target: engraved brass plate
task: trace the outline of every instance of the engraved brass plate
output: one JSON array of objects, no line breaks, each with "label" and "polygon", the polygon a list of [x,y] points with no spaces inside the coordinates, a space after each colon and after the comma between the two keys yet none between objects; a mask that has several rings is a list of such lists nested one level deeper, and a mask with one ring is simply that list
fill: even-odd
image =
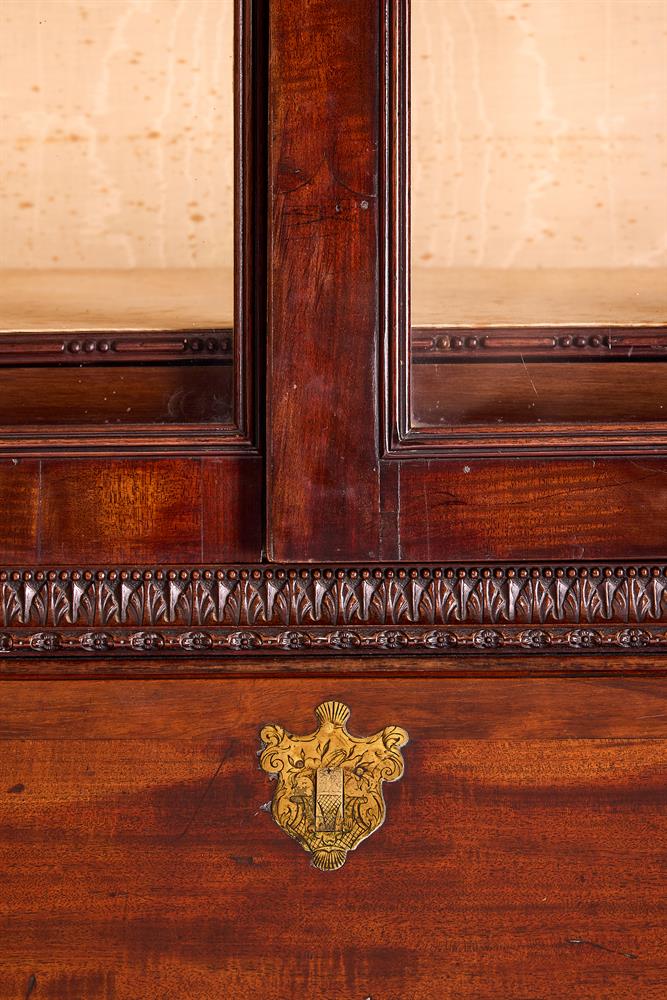
[{"label": "engraved brass plate", "polygon": [[298,736],[287,733],[280,725],[268,725],[261,730],[262,747],[260,762],[262,769],[279,780],[270,809],[275,822],[312,855],[312,865],[321,870],[337,870],[344,864],[348,853],[382,825],[386,812],[382,789],[383,781],[396,781],[403,775],[404,766],[400,748],[408,742],[408,732],[396,726],[389,726],[372,736],[361,738],[351,736],[345,727],[351,710],[341,702],[329,701],[319,705],[315,712],[320,726],[312,735]]}]

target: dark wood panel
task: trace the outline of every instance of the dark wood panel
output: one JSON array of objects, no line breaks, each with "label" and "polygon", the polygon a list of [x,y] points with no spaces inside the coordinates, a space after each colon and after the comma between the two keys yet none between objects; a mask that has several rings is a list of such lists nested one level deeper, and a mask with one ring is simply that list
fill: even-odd
[{"label": "dark wood panel", "polygon": [[136,425],[135,430],[149,432],[152,425],[195,423],[230,424],[233,413],[233,368],[228,365],[120,365],[76,367],[34,367],[2,369],[0,373],[0,425],[26,432],[26,427],[67,427],[75,434],[77,428]]},{"label": "dark wood panel", "polygon": [[259,457],[238,457],[211,458],[202,460],[202,560],[206,562],[222,562],[261,559],[263,518],[263,460]]},{"label": "dark wood panel", "polygon": [[[1,718],[12,717],[0,754],[0,842],[2,846],[0,996],[42,996],[57,1000],[136,1000],[137,996],[282,1000],[289,996],[381,998],[387,1000],[496,1000],[497,996],[660,1000],[664,994],[666,941],[663,901],[665,682],[539,682],[302,681],[190,682],[84,682],[77,684],[3,684]],[[275,787],[257,767],[258,731],[263,722],[280,721],[296,732],[312,730],[314,705],[328,697],[339,697],[352,707],[351,732],[365,734],[394,722],[409,730],[405,777],[385,790],[387,821],[335,874],[309,868],[307,856],[261,809]]]},{"label": "dark wood panel", "polygon": [[3,562],[34,562],[38,558],[39,540],[38,511],[39,483],[39,462],[35,460],[14,458],[16,459],[0,459],[0,509],[2,513],[0,520],[0,557]]},{"label": "dark wood panel", "polygon": [[532,461],[406,461],[401,463],[398,523],[400,535],[399,558],[413,560],[578,559],[652,558],[667,547],[667,461],[647,458],[639,460]]},{"label": "dark wood panel", "polygon": [[667,427],[667,365],[663,362],[536,362],[528,358],[521,361],[498,364],[482,363],[414,364],[412,370],[412,401],[415,426],[436,426],[443,430],[463,427],[493,434],[514,424],[526,425],[526,432],[539,423],[569,424],[576,423],[601,425],[662,422]]},{"label": "dark wood panel", "polygon": [[378,558],[377,367],[376,359],[378,258],[377,167],[380,4],[359,0],[341,5],[319,0],[296,3],[278,0],[271,5],[271,114],[270,183],[274,209],[271,230],[269,373],[269,556],[277,560],[312,558],[351,559]]}]

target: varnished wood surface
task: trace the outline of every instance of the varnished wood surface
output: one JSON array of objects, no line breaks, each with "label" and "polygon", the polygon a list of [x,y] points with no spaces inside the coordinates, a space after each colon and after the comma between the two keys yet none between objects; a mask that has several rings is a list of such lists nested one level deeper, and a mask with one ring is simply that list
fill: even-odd
[{"label": "varnished wood surface", "polygon": [[[124,738],[133,740],[181,738],[214,740],[223,730],[255,738],[255,725],[277,720],[296,731],[309,731],[317,701],[332,698],[344,701],[351,707],[350,733],[379,729],[390,721],[411,726],[412,745],[422,738],[508,739],[667,738],[665,707],[667,684],[666,678],[498,678],[487,684],[482,676],[472,679],[384,678],[343,678],[335,667],[331,677],[182,679],[179,683],[155,678],[138,685],[130,679],[34,682],[4,681],[0,687],[0,740],[54,739],[60,741]],[[364,670],[369,661],[357,660]]]},{"label": "varnished wood surface", "polygon": [[[330,679],[287,681],[4,683],[1,688],[0,841],[2,851],[0,996],[41,996],[54,1000],[130,1000],[171,997],[187,1000],[371,997],[381,1000],[493,1000],[501,996],[559,999],[660,1000],[665,991],[664,867],[665,684],[654,680],[492,681],[346,681]],[[335,874],[310,869],[307,856],[261,809],[274,788],[256,764],[260,725],[277,721],[297,732],[312,731],[314,705],[333,696],[351,707],[350,732],[365,735],[393,722],[409,730],[405,777],[386,789],[387,821]]]},{"label": "varnished wood surface", "polygon": [[270,312],[268,352],[268,554],[274,560],[318,558],[324,548],[333,559],[377,558],[377,515],[379,484],[375,432],[378,404],[376,355],[370,350],[378,330],[378,112],[380,15],[377,3],[353,2],[342,5],[319,0],[296,4],[288,0],[271,3],[270,190],[273,211],[270,239],[269,280]]},{"label": "varnished wood surface", "polygon": [[461,427],[484,427],[492,433],[508,425],[522,424],[575,423],[588,424],[667,423],[667,364],[663,361],[635,363],[616,361],[608,363],[599,360],[549,363],[523,359],[500,364],[466,363],[412,365],[412,394],[414,426]]},{"label": "varnished wood surface", "polygon": [[[637,652],[597,650],[562,649],[513,652],[503,649],[481,652],[425,654],[324,655],[300,654],[284,655],[248,653],[226,656],[172,656],[163,654],[136,657],[100,655],[96,658],[0,655],[0,676],[5,684],[11,680],[45,680],[64,681],[136,679],[170,679],[186,682],[192,679],[248,678],[263,679],[300,679],[363,678],[368,684],[379,679],[504,678],[611,678],[666,677],[667,659],[660,651],[641,649]],[[516,688],[519,701],[529,689]],[[591,719],[592,706],[587,703],[584,710]]]},{"label": "varnished wood surface", "polygon": [[39,367],[0,369],[0,426],[20,428],[35,426],[45,428],[69,426],[75,434],[76,429],[125,425],[143,425],[143,431],[166,424],[208,423],[212,425],[231,423],[233,407],[233,371],[231,365],[197,365],[191,363],[176,365],[131,365],[90,367],[84,370],[77,366],[43,368]]},{"label": "varnished wood surface", "polygon": [[84,459],[6,460],[0,464],[0,497],[6,497],[1,532],[3,561],[33,565],[63,561],[70,565],[85,562],[124,562],[128,557],[150,564],[180,560],[191,562],[261,558],[261,458],[249,456],[210,457],[185,459]]},{"label": "varnished wood surface", "polygon": [[234,315],[234,291],[233,274],[230,268],[192,268],[27,269],[0,270],[0,335],[4,332],[170,330],[232,328]]},{"label": "varnished wood surface", "polygon": [[464,327],[607,326],[655,325],[667,323],[667,269],[658,267],[614,268],[509,268],[414,267],[411,277],[411,322],[413,327]]},{"label": "varnished wood surface", "polygon": [[0,550],[4,555],[21,561],[34,559],[38,549],[40,491],[39,486],[39,477],[40,463],[35,460],[13,460],[5,458],[0,460],[0,506],[4,514],[0,519]]},{"label": "varnished wood surface", "polygon": [[595,559],[621,557],[621,553],[650,558],[667,548],[667,461],[645,457],[620,461],[591,458],[577,461],[478,461],[462,458],[457,461],[402,461],[393,501],[387,496],[387,508],[393,508],[397,526],[397,545],[402,559]]},{"label": "varnished wood surface", "polygon": [[139,560],[166,562],[178,555],[184,559],[197,562],[202,552],[211,552],[217,560],[226,552],[246,550],[259,555],[261,545],[259,507],[261,491],[259,458],[229,458],[225,459],[121,460],[76,462],[54,461],[42,463],[42,500],[41,557],[44,561],[105,559],[116,561],[132,550]]}]

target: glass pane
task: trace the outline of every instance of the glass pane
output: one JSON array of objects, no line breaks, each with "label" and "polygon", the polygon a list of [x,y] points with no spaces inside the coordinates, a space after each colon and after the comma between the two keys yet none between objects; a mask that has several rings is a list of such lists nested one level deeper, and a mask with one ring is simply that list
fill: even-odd
[{"label": "glass pane", "polygon": [[414,427],[667,420],[667,166],[667,2],[663,0],[535,0],[411,0],[411,296],[412,420]]},{"label": "glass pane", "polygon": [[[0,407],[0,423],[230,422],[233,408],[234,100],[234,0],[29,0],[4,0],[0,14],[3,41],[0,65],[0,91],[5,95],[0,142],[4,181],[0,197],[0,375],[4,399]],[[208,392],[210,405],[195,404],[193,393]],[[60,367],[46,372],[37,362],[56,362]],[[41,398],[27,399],[31,384]],[[20,359],[22,368],[7,367]]]}]

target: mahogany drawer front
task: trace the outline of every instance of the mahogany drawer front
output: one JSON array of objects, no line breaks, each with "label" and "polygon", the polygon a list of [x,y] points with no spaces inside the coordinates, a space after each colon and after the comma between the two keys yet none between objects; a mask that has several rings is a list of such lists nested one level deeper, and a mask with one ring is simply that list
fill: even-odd
[{"label": "mahogany drawer front", "polygon": [[[216,999],[411,1000],[490,998],[649,1000],[664,996],[666,943],[664,922],[665,770],[667,681],[657,678],[394,679],[307,677],[296,679],[5,681],[0,689],[0,846],[3,874],[0,886],[0,997],[63,1000]],[[334,872],[317,871],[304,850],[278,827],[264,809],[276,786],[258,766],[259,732],[269,722],[303,734],[315,730],[314,708],[328,698],[350,706],[349,731],[363,736],[395,723],[408,731],[403,778],[384,787],[387,821]]]}]

